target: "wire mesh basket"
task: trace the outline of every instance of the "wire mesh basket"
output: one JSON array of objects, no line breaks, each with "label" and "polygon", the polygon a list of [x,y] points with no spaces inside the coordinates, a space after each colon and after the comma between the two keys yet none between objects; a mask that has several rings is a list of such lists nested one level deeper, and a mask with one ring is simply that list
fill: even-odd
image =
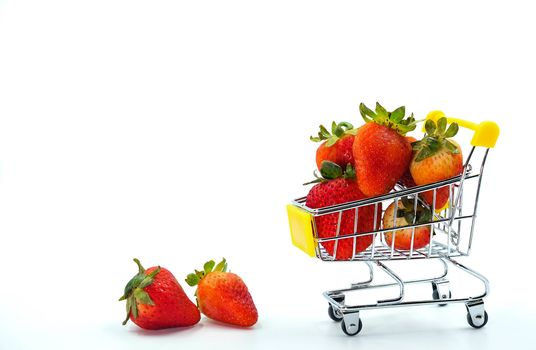
[{"label": "wire mesh basket", "polygon": [[[357,246],[357,241],[368,236],[372,238],[372,243],[365,251],[359,252],[353,249],[353,254],[350,260],[388,260],[429,258],[465,256],[470,254],[482,176],[485,162],[489,149],[486,149],[478,173],[473,173],[470,162],[475,151],[473,147],[464,167],[462,175],[429,185],[407,188],[397,183],[394,191],[386,195],[322,208],[309,208],[305,205],[306,197],[302,197],[293,201],[292,205],[310,214],[310,221],[314,250],[314,255],[324,261],[330,261],[337,260],[337,245],[352,241],[353,246]],[[389,204],[394,203],[395,211],[404,198],[414,204],[415,212],[418,204],[427,207],[433,215],[428,222],[398,226],[395,219],[392,227],[382,228],[377,219],[383,215],[381,208],[385,208]],[[340,235],[340,224],[343,218],[351,213],[355,222],[353,227],[358,228],[359,212],[362,208],[373,209],[375,214],[374,225],[374,230],[367,232],[355,232],[348,234]],[[336,216],[338,224],[334,237],[320,238],[316,229],[316,220],[326,216]],[[414,249],[415,230],[419,227],[430,227],[430,243],[424,248]],[[396,236],[397,231],[411,229],[412,236],[410,248],[405,250],[395,248]],[[438,209],[434,206],[438,190],[448,193],[448,204],[443,208]],[[326,242],[332,242],[335,246],[331,255],[323,248]],[[432,195],[433,200],[431,204],[426,203],[422,196],[425,192]],[[385,233],[394,233],[390,245],[385,242]]]}]

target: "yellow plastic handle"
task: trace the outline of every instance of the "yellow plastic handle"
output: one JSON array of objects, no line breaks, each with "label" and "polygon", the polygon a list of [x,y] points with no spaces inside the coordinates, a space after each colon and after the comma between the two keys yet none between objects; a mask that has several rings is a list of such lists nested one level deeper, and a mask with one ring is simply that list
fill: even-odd
[{"label": "yellow plastic handle", "polygon": [[[447,117],[448,123],[456,122],[459,126],[467,128],[474,131],[474,134],[471,143],[473,146],[477,146],[489,148],[493,148],[495,145],[500,133],[500,129],[498,125],[494,122],[490,121],[484,121],[478,124],[468,121],[462,119]],[[430,112],[425,119],[430,119],[436,122],[439,118],[447,116],[441,111],[438,110]]]}]

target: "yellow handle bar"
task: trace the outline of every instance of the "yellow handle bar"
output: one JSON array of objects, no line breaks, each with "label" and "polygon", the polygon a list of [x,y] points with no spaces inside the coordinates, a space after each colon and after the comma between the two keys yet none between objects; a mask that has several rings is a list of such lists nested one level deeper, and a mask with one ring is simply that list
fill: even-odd
[{"label": "yellow handle bar", "polygon": [[[471,143],[474,146],[479,146],[488,148],[492,148],[494,147],[499,136],[500,130],[499,126],[495,122],[489,121],[484,121],[478,124],[468,121],[462,119],[447,117],[448,123],[456,122],[459,126],[467,128],[474,131],[474,134]],[[439,118],[447,116],[441,111],[438,110],[430,112],[425,119],[430,119],[436,122]]]}]

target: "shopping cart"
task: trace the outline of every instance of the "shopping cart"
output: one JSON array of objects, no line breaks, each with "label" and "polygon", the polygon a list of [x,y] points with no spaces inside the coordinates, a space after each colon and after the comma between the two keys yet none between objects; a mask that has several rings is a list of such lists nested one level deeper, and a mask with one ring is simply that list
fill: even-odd
[{"label": "shopping cart", "polygon": [[[372,198],[326,207],[313,209],[305,205],[306,197],[298,198],[287,206],[291,235],[293,244],[309,255],[325,261],[341,261],[336,258],[338,241],[352,239],[355,249],[357,239],[367,235],[372,236],[372,243],[366,250],[357,253],[354,249],[352,258],[346,261],[364,261],[368,267],[371,276],[365,281],[354,283],[348,288],[327,291],[323,294],[329,303],[328,314],[332,320],[341,321],[342,331],[348,335],[356,335],[362,330],[362,323],[359,311],[383,308],[437,304],[442,306],[451,303],[465,303],[467,310],[467,321],[473,328],[482,328],[489,319],[482,300],[489,293],[489,282],[484,276],[452,259],[461,256],[468,256],[471,251],[480,189],[484,167],[490,148],[494,147],[499,134],[499,127],[493,122],[487,121],[477,124],[456,118],[447,118],[448,122],[457,122],[460,126],[473,130],[474,134],[471,141],[472,146],[464,164],[462,174],[456,177],[423,186],[407,188],[399,183],[390,193]],[[382,205],[393,203],[397,206],[399,202],[409,199],[416,209],[418,203],[427,207],[432,214],[429,222],[396,227],[382,228],[375,216],[374,230],[369,232],[357,232],[359,208],[374,206],[374,215],[382,215]],[[442,264],[442,273],[437,276],[418,279],[404,280],[391,269],[384,264],[385,261],[413,260],[416,259],[434,259]],[[455,266],[483,283],[484,291],[481,295],[453,298],[447,277],[449,264]],[[399,291],[397,298],[382,299],[374,303],[359,305],[346,305],[345,300],[346,293],[362,290],[397,286]],[[332,237],[320,238],[316,231],[315,221],[323,215],[336,215],[338,219],[336,234]],[[407,300],[405,291],[408,284],[430,283],[432,287],[432,299]],[[422,226],[431,227],[429,244],[423,248],[413,249],[415,229]],[[355,211],[354,234],[339,235],[341,220],[344,213]],[[411,229],[411,240],[410,249],[403,250],[395,248],[396,230]],[[394,283],[373,284],[374,276],[374,265],[393,279]],[[449,201],[444,208],[435,208],[437,192],[446,187],[448,188]],[[422,198],[422,193],[433,191],[432,205],[428,205]],[[445,115],[439,111],[433,111],[426,117],[435,121]],[[331,241],[335,247],[330,255],[323,245]],[[386,243],[385,232],[392,232],[393,238],[391,244]],[[477,172],[471,164],[480,164]]]}]

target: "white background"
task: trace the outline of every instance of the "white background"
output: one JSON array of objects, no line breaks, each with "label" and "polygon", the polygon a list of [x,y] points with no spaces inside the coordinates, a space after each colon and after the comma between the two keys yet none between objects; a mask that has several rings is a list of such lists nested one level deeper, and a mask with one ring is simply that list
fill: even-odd
[{"label": "white background", "polygon": [[[122,349],[267,348],[306,345],[310,348],[407,348],[518,348],[531,338],[535,324],[532,215],[534,143],[535,54],[533,33],[536,29],[529,1],[452,1],[442,4],[420,1],[329,2],[309,1],[46,1],[0,0],[0,277],[0,349]],[[307,192],[300,184],[313,176],[315,145],[308,140],[320,124],[343,119],[359,124],[358,103],[379,101],[391,109],[403,104],[421,118],[431,109],[443,109],[447,114],[477,121],[489,119],[501,124],[501,138],[489,157],[472,255],[462,261],[490,278],[492,294],[485,300],[490,319],[485,328],[475,331],[466,324],[464,304],[362,312],[364,329],[357,337],[346,337],[328,317],[321,292],[367,277],[363,263],[328,264],[309,258],[290,244],[285,204]],[[231,269],[246,281],[260,312],[259,323],[250,331],[226,327],[204,319],[193,329],[145,332],[130,324],[123,328],[124,304],[117,301],[127,280],[137,271],[131,259],[137,256],[147,267],[159,264],[171,270],[179,280],[208,259],[228,258]],[[454,295],[462,295],[468,284],[451,285]],[[421,272],[433,263],[412,269]],[[194,291],[182,283],[191,297]]]}]

